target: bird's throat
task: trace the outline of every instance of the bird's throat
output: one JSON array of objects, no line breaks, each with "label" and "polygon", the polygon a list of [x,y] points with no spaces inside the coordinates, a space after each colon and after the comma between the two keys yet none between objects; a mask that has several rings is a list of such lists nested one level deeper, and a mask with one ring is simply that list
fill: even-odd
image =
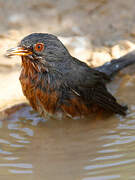
[{"label": "bird's throat", "polygon": [[24,69],[25,73],[25,74],[30,75],[32,75],[36,73],[48,71],[47,68],[35,61],[30,59],[30,58],[26,56],[22,56],[22,68]]}]

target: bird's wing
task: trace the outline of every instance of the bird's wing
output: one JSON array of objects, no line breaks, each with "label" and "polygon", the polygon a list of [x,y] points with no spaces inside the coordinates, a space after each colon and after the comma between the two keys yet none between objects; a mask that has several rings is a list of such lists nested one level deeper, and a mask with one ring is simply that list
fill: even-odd
[{"label": "bird's wing", "polygon": [[76,70],[69,72],[71,73],[66,76],[66,81],[69,85],[76,95],[80,96],[80,97],[88,106],[92,104],[96,104],[103,108],[112,112],[115,112],[121,114],[125,114],[125,112],[126,108],[118,104],[116,100],[108,91],[105,85],[105,81],[108,80],[108,76],[103,73],[96,70],[90,68],[86,66],[82,66],[82,65],[80,66],[76,66]]}]

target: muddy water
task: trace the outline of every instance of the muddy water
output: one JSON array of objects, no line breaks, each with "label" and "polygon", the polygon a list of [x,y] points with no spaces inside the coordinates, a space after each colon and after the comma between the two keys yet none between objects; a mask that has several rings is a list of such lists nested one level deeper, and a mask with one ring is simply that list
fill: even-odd
[{"label": "muddy water", "polygon": [[54,180],[115,180],[113,179],[120,180],[135,179],[135,99],[134,95],[135,85],[135,77],[131,76],[125,76],[120,83],[118,79],[112,84],[109,87],[113,86],[113,91],[117,97],[120,97],[120,101],[125,102],[129,105],[130,111],[126,117],[115,115],[109,117],[98,119],[92,117],[89,119],[73,120],[69,119],[57,120],[52,120],[46,121],[41,118],[28,106],[23,106],[15,112],[11,114],[0,122],[0,179],[5,180]]}]

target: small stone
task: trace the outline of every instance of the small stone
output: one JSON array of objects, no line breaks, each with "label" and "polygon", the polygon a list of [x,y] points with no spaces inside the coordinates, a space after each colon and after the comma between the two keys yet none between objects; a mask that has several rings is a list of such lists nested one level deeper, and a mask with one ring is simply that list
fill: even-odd
[{"label": "small stone", "polygon": [[11,26],[12,25],[22,25],[20,24],[24,21],[25,17],[24,14],[11,14],[13,15],[9,16],[8,20]]},{"label": "small stone", "polygon": [[130,35],[133,37],[135,37],[135,27],[131,30]]},{"label": "small stone", "polygon": [[107,62],[111,60],[112,59],[109,53],[105,51],[96,51],[92,53],[92,55],[91,66],[96,67],[102,65]]},{"label": "small stone", "polygon": [[111,54],[113,58],[119,58],[121,55],[119,45],[116,45],[112,47],[111,50]]},{"label": "small stone", "polygon": [[71,55],[84,62],[86,62],[90,59],[91,59],[92,52],[91,49],[75,48],[77,49],[73,49],[75,50],[71,51]]},{"label": "small stone", "polygon": [[85,36],[76,36],[72,37],[59,37],[59,38],[65,45],[66,46],[70,48],[85,48],[86,49],[91,48],[91,43],[89,39]]},{"label": "small stone", "polygon": [[111,48],[111,54],[113,58],[118,58],[128,53],[129,52],[133,51],[134,49],[135,51],[135,44],[129,41],[125,40],[124,41],[120,41],[118,45],[116,45]]},{"label": "small stone", "polygon": [[91,44],[88,38],[84,36],[77,36],[73,37],[59,37],[59,38],[63,43],[69,50],[72,56],[73,56],[79,59],[80,60],[85,62],[91,58]]},{"label": "small stone", "polygon": [[130,35],[133,37],[135,37],[135,32],[131,32]]}]

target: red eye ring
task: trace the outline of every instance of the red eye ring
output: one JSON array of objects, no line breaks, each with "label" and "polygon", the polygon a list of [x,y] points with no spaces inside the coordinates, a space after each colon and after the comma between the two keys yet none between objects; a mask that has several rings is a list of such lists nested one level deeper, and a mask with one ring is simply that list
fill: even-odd
[{"label": "red eye ring", "polygon": [[37,43],[37,45],[36,43],[34,47],[35,51],[39,52],[43,51],[44,47],[44,44],[42,43]]}]

